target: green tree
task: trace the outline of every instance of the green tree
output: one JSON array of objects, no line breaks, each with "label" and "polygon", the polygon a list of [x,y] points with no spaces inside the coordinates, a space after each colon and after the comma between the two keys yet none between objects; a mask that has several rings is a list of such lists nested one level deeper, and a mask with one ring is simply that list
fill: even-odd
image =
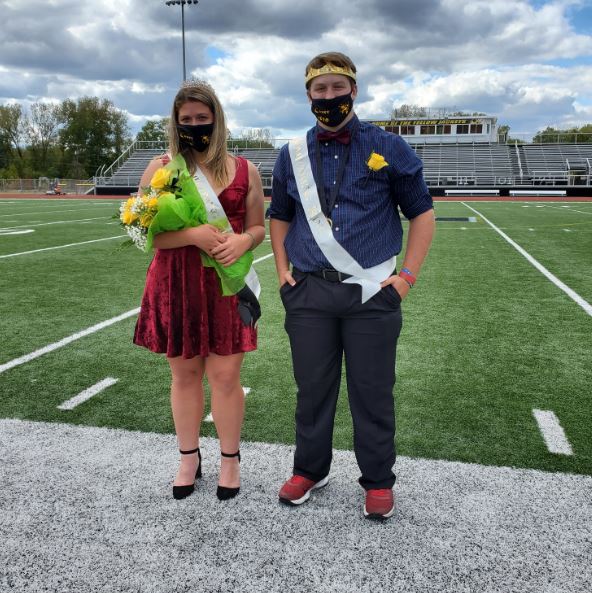
[{"label": "green tree", "polygon": [[418,118],[422,118],[427,116],[427,112],[426,108],[416,105],[403,104],[398,107],[394,108],[391,114],[391,119],[399,119]]},{"label": "green tree", "polygon": [[511,144],[524,144],[526,141],[516,138],[512,138],[510,135],[510,126],[507,124],[503,124],[498,127],[497,131],[498,137],[498,141],[502,143]]},{"label": "green tree", "polygon": [[19,172],[13,163],[4,168],[0,168],[0,179],[18,179],[20,176]]},{"label": "green tree", "polygon": [[154,142],[161,141],[166,141],[168,136],[168,128],[170,117],[153,120],[150,120],[146,122],[136,137],[136,141],[150,141]]},{"label": "green tree", "polygon": [[0,106],[0,149],[9,153],[17,154],[18,159],[22,165],[26,125],[26,119],[21,105],[15,104],[10,105],[4,105]]},{"label": "green tree", "polygon": [[84,97],[75,101],[68,99],[63,102],[60,109],[60,116],[64,127],[60,130],[59,139],[63,154],[63,166],[66,170],[78,172],[77,177],[84,177],[93,175],[101,166],[111,164],[130,141],[128,124],[126,114],[116,108],[111,101],[94,97]]},{"label": "green tree", "polygon": [[579,128],[575,127],[566,130],[558,129],[549,126],[543,130],[538,132],[533,138],[533,143],[592,143],[592,124],[587,124]]},{"label": "green tree", "polygon": [[61,121],[61,109],[59,104],[44,103],[36,102],[31,105],[29,119],[28,117],[26,132],[29,144],[28,156],[32,163],[33,169],[46,176],[49,166],[49,156],[56,156],[52,151],[50,154],[50,149],[57,145],[58,131]]},{"label": "green tree", "polygon": [[267,128],[250,128],[242,131],[240,136],[237,138],[233,138],[229,133],[228,143],[229,147],[234,148],[274,148],[272,132]]}]

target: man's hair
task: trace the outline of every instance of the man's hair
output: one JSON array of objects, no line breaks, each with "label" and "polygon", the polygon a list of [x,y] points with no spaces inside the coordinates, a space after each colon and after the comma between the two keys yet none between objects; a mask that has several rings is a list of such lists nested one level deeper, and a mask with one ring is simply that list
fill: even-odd
[{"label": "man's hair", "polygon": [[222,185],[226,185],[228,181],[228,175],[226,169],[227,143],[227,131],[223,109],[214,90],[207,82],[200,80],[190,80],[183,83],[174,100],[169,127],[169,143],[172,156],[181,153],[185,159],[191,174],[195,173],[197,164],[193,150],[189,148],[181,148],[177,127],[180,108],[187,102],[201,102],[211,109],[214,117],[214,128],[206,154],[205,164],[211,169],[216,182]]},{"label": "man's hair", "polygon": [[[319,69],[328,64],[330,64],[338,67],[350,69],[356,75],[356,67],[350,58],[341,52],[327,52],[315,56],[307,65],[305,69],[305,78],[311,69]],[[310,86],[312,79],[306,85],[307,90]],[[356,84],[355,80],[348,76],[353,84]]]}]

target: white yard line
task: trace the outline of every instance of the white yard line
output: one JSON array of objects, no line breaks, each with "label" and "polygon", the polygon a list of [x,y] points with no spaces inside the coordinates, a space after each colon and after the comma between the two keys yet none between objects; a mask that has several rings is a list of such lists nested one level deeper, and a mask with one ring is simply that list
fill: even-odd
[{"label": "white yard line", "polygon": [[34,250],[22,252],[3,255],[0,255],[0,259],[30,254],[46,251],[53,250],[75,246],[82,245],[126,237],[126,235],[120,235],[116,236],[99,239],[86,241],[76,243],[68,244]]},{"label": "white yard line", "polygon": [[524,249],[490,221],[482,214],[464,202],[461,203],[477,214],[513,247],[537,269],[554,284],[563,291],[583,309],[588,315],[592,316],[592,305],[585,300],[572,289],[560,280],[547,269]]},{"label": "white yard line", "polygon": [[99,323],[79,332],[73,334],[57,342],[55,342],[35,351],[0,365],[0,374],[10,369],[28,362],[56,350],[88,335],[92,334],[118,322],[128,318],[139,313],[140,308],[136,308],[117,316]]},{"label": "white yard line", "polygon": [[267,259],[273,256],[273,253],[271,253],[267,255],[259,258],[255,260],[254,260],[253,264],[255,264],[262,261]]},{"label": "white yard line", "polygon": [[0,227],[0,230],[9,230],[21,228],[27,228],[45,226],[59,224],[72,223],[90,221],[106,219],[111,218],[108,216],[102,216],[100,217],[96,217],[83,219],[65,220],[48,222],[36,224],[30,224],[20,225],[8,227]]},{"label": "white yard line", "polygon": [[22,213],[8,214],[0,215],[0,217],[23,216],[29,216],[33,211],[36,215],[41,214],[50,214],[68,212],[83,212],[87,210],[86,208],[83,209],[79,208],[78,209],[56,210],[45,210],[47,211],[32,210],[29,212]]},{"label": "white yard line", "polygon": [[[44,347],[28,354],[12,360],[0,365],[0,374],[8,370],[31,361],[39,357],[56,350],[81,338],[96,332],[139,313],[140,309],[139,307],[97,324]],[[254,264],[273,256],[273,252],[254,261]],[[1,257],[10,257],[8,256],[0,256]]]},{"label": "white yard line", "polygon": [[538,425],[540,431],[550,453],[572,456],[573,452],[572,448],[558,419],[554,412],[545,410],[533,409],[532,413]]},{"label": "white yard line", "polygon": [[117,383],[118,379],[108,377],[84,390],[77,395],[56,407],[61,410],[71,410],[109,387]]},{"label": "white yard line", "polygon": [[35,232],[33,229],[10,230],[8,230],[0,229],[0,237],[4,236],[15,235],[29,234]]},{"label": "white yard line", "polygon": [[563,206],[562,207],[556,206],[547,205],[544,207],[551,208],[561,210],[565,212],[574,212],[584,214],[591,214],[592,216],[592,211],[585,211],[577,210]]}]

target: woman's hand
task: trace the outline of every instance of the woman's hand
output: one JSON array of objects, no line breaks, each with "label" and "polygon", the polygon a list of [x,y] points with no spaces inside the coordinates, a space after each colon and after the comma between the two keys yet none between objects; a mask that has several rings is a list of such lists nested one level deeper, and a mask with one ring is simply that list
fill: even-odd
[{"label": "woman's hand", "polygon": [[216,246],[210,254],[225,267],[229,266],[236,262],[251,246],[253,242],[252,237],[248,234],[238,234],[234,233],[223,235],[224,241]]},{"label": "woman's hand", "polygon": [[213,255],[213,251],[222,243],[225,241],[226,237],[215,226],[208,224],[203,224],[191,229],[192,243],[209,255]]}]

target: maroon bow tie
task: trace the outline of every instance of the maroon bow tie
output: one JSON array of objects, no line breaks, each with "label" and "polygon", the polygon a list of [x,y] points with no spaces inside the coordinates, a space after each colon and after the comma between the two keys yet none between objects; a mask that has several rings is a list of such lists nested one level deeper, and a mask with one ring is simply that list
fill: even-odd
[{"label": "maroon bow tie", "polygon": [[351,139],[350,129],[344,129],[337,131],[325,131],[325,130],[317,132],[317,141],[330,141],[334,140],[342,144],[346,145],[350,143]]}]

